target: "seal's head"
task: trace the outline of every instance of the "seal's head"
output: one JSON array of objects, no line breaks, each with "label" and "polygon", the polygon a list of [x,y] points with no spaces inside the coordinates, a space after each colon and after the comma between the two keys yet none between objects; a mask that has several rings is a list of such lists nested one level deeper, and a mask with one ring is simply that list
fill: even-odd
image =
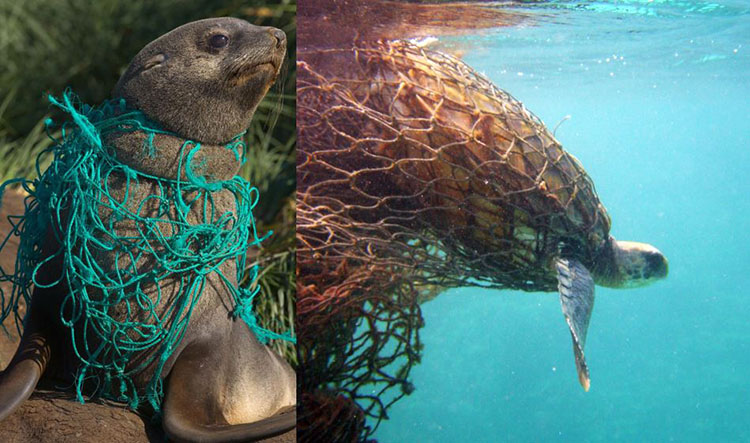
[{"label": "seal's head", "polygon": [[183,138],[206,143],[219,144],[225,143],[247,128],[258,104],[278,76],[286,52],[286,38],[284,33],[276,28],[256,26],[237,18],[215,18],[192,22],[177,28],[147,45],[135,57],[116,85],[113,95],[125,99],[128,105],[139,109],[165,129],[176,133]]},{"label": "seal's head", "polygon": [[668,272],[668,262],[665,256],[656,248],[650,244],[627,241],[618,241],[611,237],[604,247],[603,255],[601,254],[600,261],[594,269],[594,278],[597,284],[604,286],[618,288],[630,288],[646,286],[667,276]]}]

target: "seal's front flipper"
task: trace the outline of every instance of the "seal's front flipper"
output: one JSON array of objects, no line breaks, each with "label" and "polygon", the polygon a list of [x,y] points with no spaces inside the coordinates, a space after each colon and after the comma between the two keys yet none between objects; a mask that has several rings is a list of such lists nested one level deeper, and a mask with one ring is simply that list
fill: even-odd
[{"label": "seal's front flipper", "polygon": [[39,327],[40,321],[36,320],[37,315],[33,303],[19,347],[7,368],[0,375],[0,422],[14,411],[26,400],[30,397],[45,370],[51,354],[49,339],[44,329]]},{"label": "seal's front flipper", "polygon": [[222,360],[223,347],[208,343],[198,344],[194,343],[187,346],[178,357],[169,375],[163,407],[162,427],[170,441],[183,442],[244,442],[261,440],[285,433],[296,427],[296,408],[292,407],[281,409],[272,416],[252,423],[230,425],[224,418],[221,402],[226,399],[228,391],[226,384],[235,381],[226,377],[219,365]]},{"label": "seal's front flipper", "polygon": [[556,263],[558,286],[563,313],[569,326],[573,342],[576,367],[580,383],[585,391],[589,391],[590,381],[589,374],[584,355],[584,350],[588,326],[594,302],[594,282],[588,270],[578,261],[571,259],[558,259]]}]

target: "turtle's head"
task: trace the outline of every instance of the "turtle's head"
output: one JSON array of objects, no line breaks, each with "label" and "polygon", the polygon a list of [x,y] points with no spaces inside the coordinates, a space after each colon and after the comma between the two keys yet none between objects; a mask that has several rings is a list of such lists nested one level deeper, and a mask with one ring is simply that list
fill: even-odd
[{"label": "turtle's head", "polygon": [[618,241],[610,237],[607,247],[609,251],[603,255],[603,260],[607,263],[600,263],[594,273],[595,283],[602,286],[617,288],[632,288],[645,286],[666,277],[668,273],[668,262],[665,256],[656,248],[650,244],[627,241]]}]

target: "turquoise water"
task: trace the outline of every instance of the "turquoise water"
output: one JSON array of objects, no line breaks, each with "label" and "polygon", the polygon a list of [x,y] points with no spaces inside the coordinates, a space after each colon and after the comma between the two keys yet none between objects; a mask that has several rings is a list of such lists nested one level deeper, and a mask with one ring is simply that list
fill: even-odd
[{"label": "turquoise water", "polygon": [[467,288],[452,290],[424,305],[424,361],[411,372],[416,392],[394,405],[374,436],[383,442],[609,441],[750,441],[750,147],[750,3],[740,1],[702,2],[639,1],[555,3],[529,10],[537,19],[520,27],[482,32],[476,35],[438,39],[438,47],[461,50],[464,60],[515,96],[552,128],[568,115],[555,134],[567,150],[579,158],[595,182],[599,194],[613,220],[612,234],[618,239],[651,242],[669,257],[669,278],[646,288],[626,290],[599,288],[585,348],[591,374],[591,391],[585,394],[577,383],[569,335],[556,294],[490,291]]}]

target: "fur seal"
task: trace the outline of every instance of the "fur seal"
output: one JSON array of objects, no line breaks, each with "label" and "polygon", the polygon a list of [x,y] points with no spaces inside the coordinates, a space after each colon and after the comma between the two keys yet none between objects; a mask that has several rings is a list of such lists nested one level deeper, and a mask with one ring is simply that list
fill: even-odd
[{"label": "fur seal", "polygon": [[[174,180],[187,172],[178,166],[185,139],[200,143],[200,149],[194,152],[192,174],[206,181],[225,180],[235,175],[241,165],[239,157],[224,146],[248,126],[257,106],[279,74],[286,49],[285,33],[275,28],[254,26],[240,19],[220,18],[196,21],[177,28],[147,45],[137,54],[117,84],[112,95],[139,110],[169,133],[158,134],[151,140],[157,155],[144,156],[142,152],[147,135],[138,131],[118,134],[105,140],[117,159],[135,170],[161,178]],[[237,263],[230,259],[219,266],[224,276],[208,275],[183,335],[158,375],[164,380],[163,427],[169,439],[177,441],[248,441],[277,435],[295,427],[296,374],[285,360],[260,343],[243,321],[231,319],[233,301],[228,287],[236,284]],[[30,396],[45,370],[69,380],[79,362],[71,350],[90,343],[83,337],[87,326],[75,323],[73,337],[60,321],[61,305],[69,289],[61,282],[35,288],[21,343],[12,361],[0,377],[0,421]],[[160,195],[158,179],[141,181],[125,186],[126,178],[113,176],[109,185],[112,196],[133,210],[161,214],[158,202],[152,204],[147,196]],[[153,300],[155,313],[166,314],[169,302],[182,287],[175,279],[165,278],[143,291]],[[216,212],[231,211],[236,203],[230,192],[221,190],[199,197]],[[144,365],[133,378],[134,386],[141,392],[158,369],[154,363]],[[118,234],[136,233],[139,228],[133,220],[110,220]],[[100,266],[120,269],[122,257],[103,252],[96,260]],[[50,261],[43,272],[51,284],[60,271],[61,258]],[[149,359],[153,349],[134,354],[130,369]],[[139,272],[149,272],[149,259],[140,257],[131,263]],[[117,304],[112,315],[120,321],[132,315]],[[201,223],[199,211],[189,211],[187,222]],[[104,220],[113,215],[100,207],[99,216]],[[51,231],[46,240],[54,245],[57,241]]]}]

